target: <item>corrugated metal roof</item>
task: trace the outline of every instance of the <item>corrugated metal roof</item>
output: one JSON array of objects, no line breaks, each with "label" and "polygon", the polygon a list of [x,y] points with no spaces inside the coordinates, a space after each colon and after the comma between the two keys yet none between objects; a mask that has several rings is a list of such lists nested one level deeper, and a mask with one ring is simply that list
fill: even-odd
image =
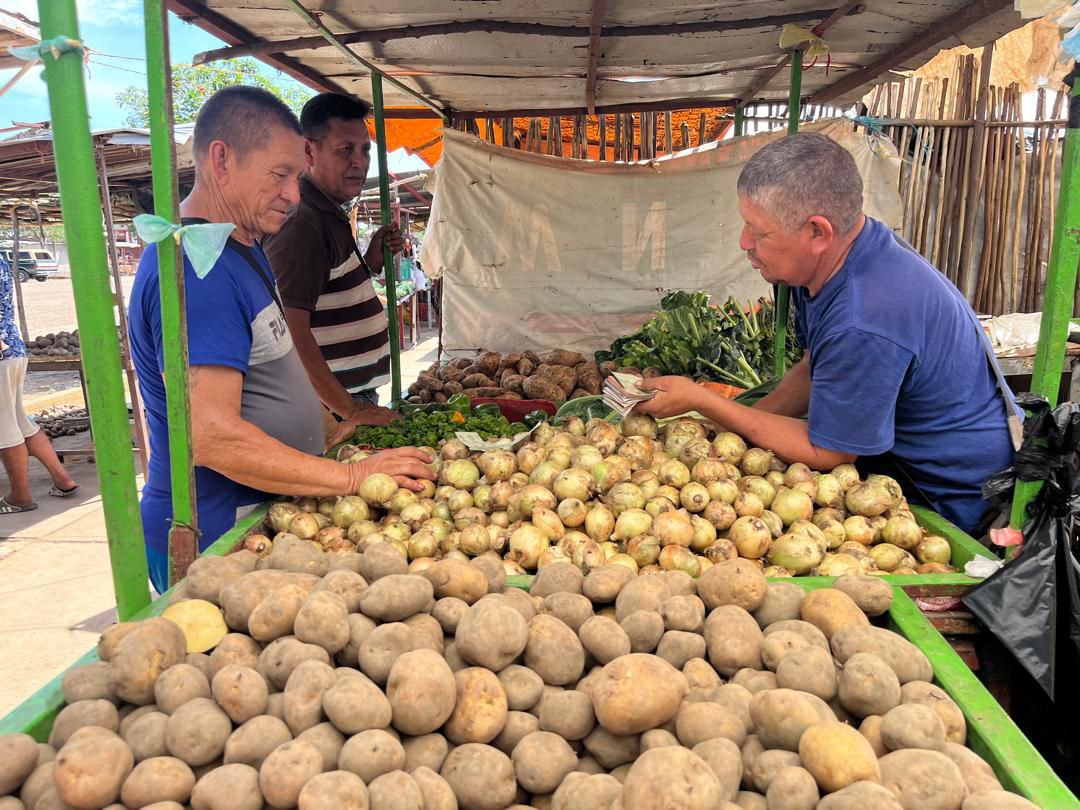
[{"label": "corrugated metal roof", "polygon": [[[592,0],[471,0],[308,0],[303,4],[337,35],[353,34],[352,50],[439,103],[460,112],[579,108],[585,105]],[[722,0],[706,3],[690,0],[607,0],[599,49],[596,105],[637,105],[684,99],[724,101],[741,98],[784,56],[778,44],[782,20],[795,19],[809,29],[844,4],[839,0]],[[1011,0],[867,0],[836,21],[824,37],[831,47],[831,65],[821,60],[804,71],[803,95],[809,97],[904,47],[895,68],[912,69],[923,64],[941,49],[958,45],[981,46],[1022,24]],[[255,44],[313,36],[313,30],[293,11],[258,0],[169,0],[174,12],[233,43]],[[258,56],[316,84],[370,96],[368,72],[329,45]],[[754,97],[760,99],[784,99],[788,89],[788,72],[780,70]],[[388,106],[415,106],[407,94],[389,85],[385,87]],[[431,33],[423,27],[455,25],[455,33]],[[848,90],[839,100],[855,100],[866,90]],[[678,25],[696,25],[694,33],[678,32]],[[480,26],[497,27],[496,31],[466,30]]]}]

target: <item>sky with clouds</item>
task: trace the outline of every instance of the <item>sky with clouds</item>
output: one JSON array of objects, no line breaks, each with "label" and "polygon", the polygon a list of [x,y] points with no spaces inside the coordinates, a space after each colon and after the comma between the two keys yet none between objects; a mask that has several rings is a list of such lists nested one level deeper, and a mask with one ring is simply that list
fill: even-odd
[{"label": "sky with clouds", "polygon": [[[146,77],[142,0],[77,0],[81,38],[93,51],[86,79],[91,126],[95,130],[123,126],[125,111],[117,106],[115,96],[130,85],[145,87]],[[48,120],[49,114],[46,85],[40,78],[40,68],[35,68],[0,98],[0,129],[11,126],[13,122],[35,122]],[[173,63],[189,63],[195,53],[222,46],[221,40],[170,14],[170,50]],[[16,12],[36,21],[38,17],[37,0],[0,0],[0,10]],[[15,71],[0,69],[0,87],[7,81]],[[292,80],[279,74],[278,79],[286,84]]]}]

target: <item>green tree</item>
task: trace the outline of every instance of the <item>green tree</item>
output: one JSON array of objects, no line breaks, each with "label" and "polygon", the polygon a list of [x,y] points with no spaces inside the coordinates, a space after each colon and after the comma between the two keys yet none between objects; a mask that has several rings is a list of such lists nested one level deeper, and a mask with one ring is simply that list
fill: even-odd
[{"label": "green tree", "polygon": [[[263,72],[257,62],[250,58],[240,58],[209,65],[197,66],[178,64],[172,67],[172,86],[175,123],[193,122],[204,102],[216,91],[225,87],[241,84],[261,87],[281,98],[296,114],[312,94],[309,90],[295,83],[286,84],[280,74],[273,76]],[[116,96],[116,103],[126,111],[125,124],[134,127],[149,127],[149,117],[147,91],[145,87],[129,86]]]}]

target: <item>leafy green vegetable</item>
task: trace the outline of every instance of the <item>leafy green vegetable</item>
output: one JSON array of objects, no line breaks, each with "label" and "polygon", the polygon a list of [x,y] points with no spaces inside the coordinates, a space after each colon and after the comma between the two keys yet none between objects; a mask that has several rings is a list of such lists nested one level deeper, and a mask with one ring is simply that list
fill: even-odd
[{"label": "leafy green vegetable", "polygon": [[[636,333],[616,340],[608,351],[595,353],[597,363],[613,361],[622,367],[653,368],[665,374],[678,374],[704,380],[714,380],[751,388],[773,376],[773,348],[775,340],[774,308],[771,302],[761,298],[756,306],[745,308],[733,296],[721,307],[711,306],[709,294],[703,292],[672,291],[662,297],[660,310]],[[795,338],[793,319],[789,319],[786,348],[789,363],[797,361],[802,353]]]},{"label": "leafy green vegetable", "polygon": [[602,395],[590,395],[567,401],[561,405],[553,418],[553,423],[558,424],[573,416],[579,417],[586,422],[594,418],[598,418],[617,423],[619,419],[618,413],[604,403]]},{"label": "leafy green vegetable", "polygon": [[474,432],[485,438],[512,436],[527,429],[522,423],[509,423],[501,414],[496,406],[481,405],[475,409],[457,410],[441,405],[441,410],[415,411],[401,419],[384,426],[361,426],[357,428],[353,443],[380,448],[419,446],[436,447],[441,440],[453,439],[457,432]]}]

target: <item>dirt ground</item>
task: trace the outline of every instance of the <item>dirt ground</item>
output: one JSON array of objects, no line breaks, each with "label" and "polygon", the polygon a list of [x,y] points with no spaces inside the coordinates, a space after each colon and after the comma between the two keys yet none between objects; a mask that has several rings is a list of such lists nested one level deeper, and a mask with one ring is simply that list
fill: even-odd
[{"label": "dirt ground", "polygon": [[[72,331],[78,326],[71,279],[53,277],[44,282],[28,281],[22,285],[23,302],[29,339],[33,339],[51,332]],[[55,392],[79,387],[77,372],[42,372],[36,371],[27,375],[23,396]],[[131,291],[134,276],[124,276],[123,283],[125,306]]]}]

